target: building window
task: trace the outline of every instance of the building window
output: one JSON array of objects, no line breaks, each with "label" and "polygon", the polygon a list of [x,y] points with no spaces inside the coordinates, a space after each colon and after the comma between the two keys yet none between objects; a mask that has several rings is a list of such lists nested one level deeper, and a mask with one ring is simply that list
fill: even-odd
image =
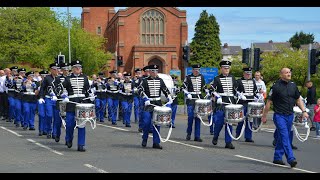
[{"label": "building window", "polygon": [[151,45],[163,45],[164,43],[164,36],[165,38],[164,29],[164,18],[163,14],[156,10],[152,9],[144,13],[141,18],[141,42],[142,44]]},{"label": "building window", "polygon": [[101,35],[101,27],[99,27],[101,26],[97,27],[97,34],[100,35]]}]

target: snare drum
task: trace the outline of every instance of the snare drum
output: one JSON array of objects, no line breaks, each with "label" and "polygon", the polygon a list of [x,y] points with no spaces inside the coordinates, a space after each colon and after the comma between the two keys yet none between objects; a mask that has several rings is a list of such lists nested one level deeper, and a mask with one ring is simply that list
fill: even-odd
[{"label": "snare drum", "polygon": [[75,108],[75,113],[77,124],[82,124],[84,121],[88,120],[92,120],[96,118],[95,109],[95,105],[93,104],[87,103],[83,103],[81,104],[77,104]]},{"label": "snare drum", "polygon": [[248,104],[248,108],[247,113],[249,117],[254,118],[261,118],[263,114],[264,104],[265,103],[257,102],[249,102]]},{"label": "snare drum", "polygon": [[195,102],[195,106],[194,113],[199,115],[200,116],[207,116],[211,114],[212,110],[212,104],[211,102],[213,101],[206,99],[197,99]]},{"label": "snare drum", "polygon": [[[302,110],[297,106],[296,105],[293,109],[294,113],[294,119],[293,124],[296,126],[300,126],[304,127],[305,125],[306,120],[304,120],[302,114]],[[307,114],[309,111],[309,110],[307,107],[306,110]]]},{"label": "snare drum", "polygon": [[66,117],[66,107],[67,103],[62,101],[60,101],[59,104],[60,116],[62,117]]},{"label": "snare drum", "polygon": [[172,124],[171,123],[171,116],[172,112],[171,108],[167,107],[157,106],[155,108],[154,106],[153,117],[153,123],[156,125],[164,125],[164,126]]},{"label": "snare drum", "polygon": [[229,104],[231,105],[226,105],[225,108],[225,122],[229,123],[236,124],[243,121],[244,119],[243,105],[239,104]]}]

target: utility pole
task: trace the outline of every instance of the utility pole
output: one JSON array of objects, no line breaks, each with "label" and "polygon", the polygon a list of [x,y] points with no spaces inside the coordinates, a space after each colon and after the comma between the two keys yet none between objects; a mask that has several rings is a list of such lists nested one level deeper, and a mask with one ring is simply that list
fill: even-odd
[{"label": "utility pole", "polygon": [[69,52],[69,64],[71,64],[71,47],[70,32],[70,20],[69,7],[67,7],[68,21],[68,38]]},{"label": "utility pole", "polygon": [[310,72],[311,62],[310,64],[311,54],[312,45],[310,42],[308,52],[308,67],[307,76],[307,80],[310,81]]},{"label": "utility pole", "polygon": [[253,59],[254,47],[252,42],[251,41],[251,46],[249,56],[250,67],[252,68],[254,63]]}]

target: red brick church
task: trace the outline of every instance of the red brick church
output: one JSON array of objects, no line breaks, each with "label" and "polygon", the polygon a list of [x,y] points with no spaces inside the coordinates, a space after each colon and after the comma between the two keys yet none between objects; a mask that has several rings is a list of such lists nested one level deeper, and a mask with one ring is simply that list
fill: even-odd
[{"label": "red brick church", "polygon": [[135,68],[142,68],[147,65],[151,64],[155,64],[159,65],[159,72],[169,74],[170,70],[176,70],[180,69],[182,73],[184,68],[184,63],[182,59],[182,48],[188,38],[188,26],[186,20],[186,11],[173,7],[129,7],[125,9],[119,9],[116,13],[114,7],[83,7],[81,17],[82,28],[87,31],[107,38],[106,51],[113,53],[117,56],[122,56],[123,60],[123,65],[117,67],[115,58],[108,63],[109,69],[116,69],[121,72],[125,71],[129,72],[133,72]]}]

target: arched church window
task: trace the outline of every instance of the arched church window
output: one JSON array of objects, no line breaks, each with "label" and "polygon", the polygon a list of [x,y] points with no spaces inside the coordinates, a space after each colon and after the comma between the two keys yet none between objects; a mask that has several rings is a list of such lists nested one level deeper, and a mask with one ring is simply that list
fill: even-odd
[{"label": "arched church window", "polygon": [[150,9],[152,10],[147,11],[142,15],[141,20],[141,26],[140,24],[141,30],[141,36],[140,41],[142,44],[149,45],[163,45],[164,43],[165,32],[164,27],[165,29],[164,22],[164,15],[160,12],[154,9]]}]

